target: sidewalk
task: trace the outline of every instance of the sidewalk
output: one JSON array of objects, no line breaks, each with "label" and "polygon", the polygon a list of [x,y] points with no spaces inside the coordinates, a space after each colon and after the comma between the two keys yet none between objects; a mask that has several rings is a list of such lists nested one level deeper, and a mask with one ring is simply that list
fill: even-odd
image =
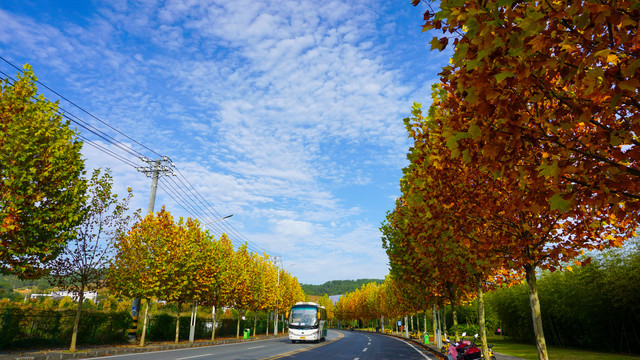
[{"label": "sidewalk", "polygon": [[275,336],[273,335],[260,335],[249,338],[251,339],[223,338],[214,341],[206,340],[197,340],[192,344],[185,342],[181,342],[177,344],[172,342],[149,342],[146,346],[142,347],[135,345],[124,344],[118,345],[93,346],[79,347],[78,351],[71,353],[66,348],[50,349],[0,352],[0,360],[52,360],[79,359],[111,355],[116,355],[137,353],[184,348],[193,347],[211,346],[214,345],[254,341],[286,336],[286,333]]}]

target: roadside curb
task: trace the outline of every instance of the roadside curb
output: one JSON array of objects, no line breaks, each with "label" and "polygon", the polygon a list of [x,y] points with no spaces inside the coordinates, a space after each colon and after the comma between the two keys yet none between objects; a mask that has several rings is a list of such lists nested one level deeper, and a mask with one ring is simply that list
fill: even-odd
[{"label": "roadside curb", "polygon": [[61,350],[57,351],[46,350],[27,352],[21,352],[14,354],[0,354],[0,360],[54,360],[81,359],[106,356],[140,353],[169,350],[197,347],[202,347],[236,343],[249,342],[283,337],[289,335],[285,334],[274,336],[275,335],[264,336],[259,336],[248,339],[233,339],[209,340],[195,341],[193,344],[189,343],[172,343],[162,344],[152,343],[144,347],[134,346],[113,347],[90,349],[81,349],[73,353]]}]

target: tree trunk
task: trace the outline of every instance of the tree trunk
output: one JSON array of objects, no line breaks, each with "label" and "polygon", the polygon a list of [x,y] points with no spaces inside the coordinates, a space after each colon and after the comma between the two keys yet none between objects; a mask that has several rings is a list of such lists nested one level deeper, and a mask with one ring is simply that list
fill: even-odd
[{"label": "tree trunk", "polygon": [[149,307],[149,299],[146,300],[146,305],[145,310],[143,324],[143,332],[142,330],[140,345],[138,346],[145,346],[145,342],[147,325],[147,318]]},{"label": "tree trunk", "polygon": [[535,267],[531,265],[525,265],[526,278],[528,285],[530,303],[535,334],[539,360],[548,360],[548,356],[541,315],[541,311],[538,293],[536,276],[535,271]]},{"label": "tree trunk", "polygon": [[409,338],[408,320],[408,317],[406,316],[404,317],[404,321],[405,337],[408,338]]},{"label": "tree trunk", "polygon": [[441,345],[439,341],[438,333],[437,330],[439,326],[439,322],[438,317],[436,310],[436,306],[434,303],[433,308],[433,324],[434,340],[437,347],[439,348]]},{"label": "tree trunk", "polygon": [[277,307],[274,311],[274,335],[277,335],[278,333],[278,311]]},{"label": "tree trunk", "polygon": [[424,329],[423,333],[426,334],[428,334],[427,327],[427,317],[426,315],[428,310],[425,309],[423,314],[424,316]]},{"label": "tree trunk", "polygon": [[457,313],[457,307],[453,301],[451,305],[452,309],[452,314],[453,324],[454,334],[456,341],[459,341],[460,340],[458,328]]},{"label": "tree trunk", "polygon": [[477,297],[478,301],[478,320],[481,342],[481,348],[484,359],[490,359],[489,356],[486,327],[485,320],[485,315],[483,287],[482,274],[477,274],[476,277]]},{"label": "tree trunk", "polygon": [[441,331],[442,335],[446,338],[448,338],[447,331],[446,313],[446,309],[445,304],[443,299],[441,302],[441,306],[438,307],[442,309],[441,311],[440,318],[440,319],[442,323],[441,326]]},{"label": "tree trunk", "polygon": [[240,336],[240,324],[241,316],[241,312],[242,311],[238,310],[237,323],[237,332],[236,337],[239,338]]},{"label": "tree trunk", "polygon": [[212,307],[212,320],[213,324],[212,329],[212,335],[211,339],[212,341],[215,340],[216,324],[216,309],[214,304]]},{"label": "tree trunk", "polygon": [[79,300],[75,317],[70,348],[71,353],[76,351],[76,347],[77,337],[79,327],[79,323],[81,315],[82,308],[84,297],[84,286],[81,286],[79,293]]},{"label": "tree trunk", "polygon": [[189,343],[193,344],[195,340],[195,331],[197,319],[197,301],[194,301],[192,306],[190,322]]},{"label": "tree trunk", "polygon": [[181,305],[182,304],[178,303],[177,313],[176,326],[175,339],[175,343],[178,343],[179,341],[179,335],[180,321],[181,309]]},{"label": "tree trunk", "polygon": [[266,325],[266,333],[264,333],[268,336],[269,325],[270,319],[271,314],[269,314],[271,313],[267,314]]},{"label": "tree trunk", "polygon": [[257,324],[257,312],[258,311],[254,312],[254,323],[252,336],[255,336],[256,332]]},{"label": "tree trunk", "polygon": [[452,317],[454,337],[457,343],[458,341],[459,343],[460,339],[458,326],[457,311],[457,289],[451,285],[448,287],[452,313]]}]

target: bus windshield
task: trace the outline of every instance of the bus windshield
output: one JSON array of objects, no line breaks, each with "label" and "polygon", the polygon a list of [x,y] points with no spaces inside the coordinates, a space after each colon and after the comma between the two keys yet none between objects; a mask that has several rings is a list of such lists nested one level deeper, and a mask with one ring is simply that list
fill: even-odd
[{"label": "bus windshield", "polygon": [[310,328],[317,327],[318,323],[317,316],[317,308],[310,306],[305,306],[303,307],[293,307],[290,314],[289,325],[292,328]]}]

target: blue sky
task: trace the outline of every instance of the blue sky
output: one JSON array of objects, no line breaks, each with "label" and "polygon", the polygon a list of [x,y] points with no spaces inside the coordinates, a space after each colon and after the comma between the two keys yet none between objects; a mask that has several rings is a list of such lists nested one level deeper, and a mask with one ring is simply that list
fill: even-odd
[{"label": "blue sky", "polygon": [[[0,3],[0,55],[19,67],[29,62],[40,81],[122,133],[117,132],[61,99],[61,107],[152,160],[163,154],[171,158],[179,172],[177,178],[162,178],[156,202],[156,210],[163,205],[176,216],[197,217],[204,223],[232,213],[231,218],[208,225],[212,233],[228,232],[235,243],[248,241],[250,249],[280,256],[285,267],[303,283],[319,284],[329,280],[384,277],[389,271],[378,228],[399,194],[398,183],[410,144],[401,120],[409,114],[414,101],[425,104],[440,68],[447,63],[449,54],[428,51],[431,34],[421,32],[423,7],[414,8],[409,1],[171,0],[116,0],[92,1],[23,0]],[[146,165],[135,156],[79,127],[85,138],[120,155],[126,162],[86,144],[83,151],[88,168],[110,167],[120,194],[129,186],[135,191],[134,206],[146,211],[151,181],[133,167]],[[17,71],[0,60],[0,70],[14,77]],[[42,93],[54,101],[60,97],[42,88]]]}]

